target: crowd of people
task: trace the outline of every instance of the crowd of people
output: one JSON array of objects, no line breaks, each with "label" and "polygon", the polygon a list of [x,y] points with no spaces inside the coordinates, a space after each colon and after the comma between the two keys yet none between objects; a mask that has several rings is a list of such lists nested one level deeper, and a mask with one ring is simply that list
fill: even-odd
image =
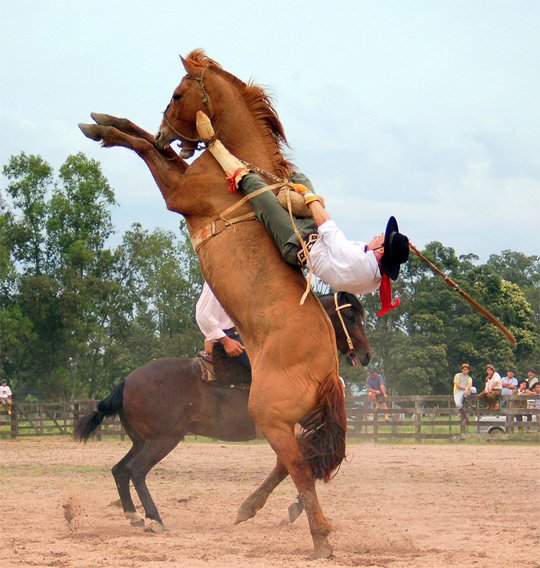
[{"label": "crowd of people", "polygon": [[[485,403],[490,410],[498,411],[506,401],[500,397],[514,396],[518,397],[536,395],[540,395],[540,383],[535,369],[531,368],[527,369],[527,379],[516,377],[515,369],[507,367],[505,376],[501,377],[492,364],[487,364],[485,368],[486,374],[484,388],[480,393],[473,385],[473,380],[470,374],[470,367],[469,363],[463,363],[458,373],[454,376],[453,389],[455,405],[461,416],[462,424],[468,424],[468,417],[464,407],[464,401],[468,396],[476,394],[477,400]],[[527,407],[526,399],[516,400],[514,407],[523,408]],[[524,416],[516,414],[516,420],[522,421]],[[532,420],[531,415],[526,415],[524,420]],[[540,409],[540,400],[536,399],[535,403]]]}]

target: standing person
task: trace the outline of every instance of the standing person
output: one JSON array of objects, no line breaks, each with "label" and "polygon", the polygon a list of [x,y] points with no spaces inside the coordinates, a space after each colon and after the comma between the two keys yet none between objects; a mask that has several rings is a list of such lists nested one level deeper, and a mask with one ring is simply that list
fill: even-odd
[{"label": "standing person", "polygon": [[[507,374],[502,379],[502,396],[509,396],[515,394],[518,387],[518,380],[515,376],[514,370],[511,368],[507,368]],[[506,406],[506,401],[503,401],[503,406]]]},{"label": "standing person", "polygon": [[218,342],[222,344],[228,356],[236,358],[239,363],[249,370],[251,369],[250,363],[242,341],[231,319],[225,311],[213,293],[208,284],[204,282],[201,295],[196,305],[196,320],[199,327],[205,338],[205,351],[208,356],[212,353],[213,344]]},{"label": "standing person", "polygon": [[486,377],[485,389],[478,395],[478,400],[487,400],[488,408],[495,410],[499,410],[500,406],[499,402],[502,391],[502,380],[499,374],[495,370],[494,366],[489,363],[486,367],[487,376]]},{"label": "standing person", "polygon": [[[388,397],[385,386],[384,379],[381,374],[378,373],[377,369],[372,368],[368,376],[366,382],[366,386],[368,390],[368,396],[373,402],[375,411],[379,410],[379,402],[384,411],[388,409],[386,401]],[[385,411],[384,417],[385,421],[389,421],[389,415]]]},{"label": "standing person", "polygon": [[8,415],[12,415],[12,392],[8,384],[7,380],[3,379],[0,386],[0,407],[5,405],[7,407],[7,411]]},{"label": "standing person", "polygon": [[460,368],[460,372],[454,376],[453,385],[453,393],[456,406],[461,416],[461,425],[468,425],[468,416],[463,406],[464,400],[467,397],[471,394],[476,394],[476,389],[473,385],[472,377],[469,375],[470,367],[468,363],[463,363]]}]

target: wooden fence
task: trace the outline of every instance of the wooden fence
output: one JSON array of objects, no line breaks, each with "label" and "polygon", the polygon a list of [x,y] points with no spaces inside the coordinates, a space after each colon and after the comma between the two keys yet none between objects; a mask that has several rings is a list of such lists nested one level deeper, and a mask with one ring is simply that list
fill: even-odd
[{"label": "wooden fence", "polygon": [[[484,438],[492,438],[540,441],[540,409],[517,407],[526,400],[515,397],[503,397],[501,410],[496,412],[479,406],[474,395],[466,401],[466,409],[469,414],[469,426],[460,425],[460,416],[455,407],[452,396],[428,396],[388,397],[388,411],[374,412],[371,402],[365,397],[347,397],[348,437],[370,439],[375,441],[387,439],[408,439],[420,444],[421,440]],[[81,416],[95,409],[98,401],[92,400],[77,400],[69,402],[46,403],[14,402],[11,415],[7,414],[5,406],[0,409],[0,439],[34,436],[47,436],[72,435],[74,422]],[[104,436],[118,436],[123,439],[126,435],[119,420],[115,418],[106,418],[96,432],[95,438],[99,440]],[[528,396],[527,401],[530,406],[534,406],[540,396]],[[528,417],[529,421],[518,421],[516,417]]]}]

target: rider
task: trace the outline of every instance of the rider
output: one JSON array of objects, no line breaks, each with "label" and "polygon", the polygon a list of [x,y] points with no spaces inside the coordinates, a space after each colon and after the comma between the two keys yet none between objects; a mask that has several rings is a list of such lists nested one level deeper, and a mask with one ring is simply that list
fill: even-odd
[{"label": "rider", "polygon": [[236,330],[234,324],[219,302],[206,282],[204,282],[201,295],[196,305],[196,320],[199,327],[205,338],[205,354],[207,358],[211,355],[214,343],[221,343],[229,357],[233,357],[242,365],[249,370],[251,369],[249,360],[240,336]]},{"label": "rider", "polygon": [[[314,274],[333,288],[357,294],[364,294],[380,289],[382,306],[377,315],[381,315],[399,305],[399,298],[392,302],[390,279],[396,280],[402,263],[407,261],[409,253],[408,238],[399,232],[395,217],[390,217],[385,233],[376,236],[368,243],[348,240],[324,208],[321,197],[314,194],[312,185],[307,177],[297,171],[291,178],[293,188],[302,195],[312,214],[312,218],[296,218],[295,222],[309,253]],[[279,203],[272,191],[266,191],[249,200],[256,215],[274,239],[285,261],[296,266],[305,266],[306,260],[304,251],[292,225],[289,215]],[[232,190],[239,189],[243,194],[247,195],[267,186],[257,174],[249,171],[248,167],[228,151],[220,141],[214,138],[214,132],[209,118],[200,110],[197,116],[197,130],[202,139],[208,141],[208,148],[225,172]]]}]

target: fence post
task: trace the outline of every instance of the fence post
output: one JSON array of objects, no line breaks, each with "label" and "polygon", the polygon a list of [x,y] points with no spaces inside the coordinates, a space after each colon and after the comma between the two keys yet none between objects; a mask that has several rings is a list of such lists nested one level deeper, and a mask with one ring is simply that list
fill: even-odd
[{"label": "fence post", "polygon": [[422,414],[420,397],[415,395],[414,399],[415,415],[415,442],[420,444],[421,440],[421,426]]},{"label": "fence post", "polygon": [[37,403],[37,411],[39,416],[38,425],[38,429],[39,435],[43,435],[44,431],[44,420],[43,422],[44,407],[42,402]]},{"label": "fence post", "polygon": [[514,433],[515,424],[514,419],[514,414],[515,400],[510,398],[506,400],[506,406],[510,412],[511,413],[506,415],[507,427],[507,432],[513,435]]},{"label": "fence post", "polygon": [[16,439],[18,432],[18,402],[13,402],[11,407],[10,426],[10,434],[12,439]]},{"label": "fence post", "polygon": [[373,415],[373,438],[374,442],[378,442],[378,412],[374,410]]}]

